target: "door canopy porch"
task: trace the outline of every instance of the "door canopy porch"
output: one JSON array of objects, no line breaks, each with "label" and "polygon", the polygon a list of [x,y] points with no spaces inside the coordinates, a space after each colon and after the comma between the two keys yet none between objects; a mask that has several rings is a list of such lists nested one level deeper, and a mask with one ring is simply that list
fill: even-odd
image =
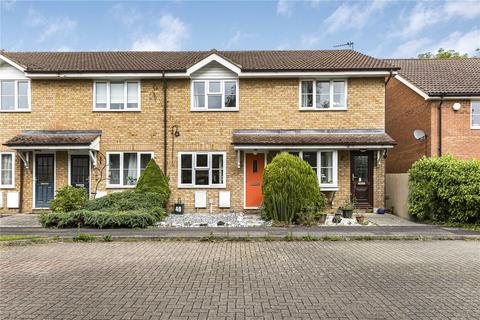
[{"label": "door canopy porch", "polygon": [[16,151],[27,168],[29,165],[28,151],[41,151],[45,150],[58,151],[88,151],[94,165],[96,165],[96,156],[100,148],[100,138],[102,133],[101,130],[24,130],[20,134],[15,136],[3,144],[9,148]]},{"label": "door canopy porch", "polygon": [[343,149],[370,150],[374,150],[392,148],[396,143],[389,135],[382,130],[233,130],[233,144],[235,150],[285,150],[308,149],[332,149],[339,150]]}]

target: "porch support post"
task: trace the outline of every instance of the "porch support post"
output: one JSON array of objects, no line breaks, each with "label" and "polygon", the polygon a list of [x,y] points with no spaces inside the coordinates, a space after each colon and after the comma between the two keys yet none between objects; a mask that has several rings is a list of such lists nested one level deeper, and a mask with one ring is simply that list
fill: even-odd
[{"label": "porch support post", "polygon": [[239,150],[237,150],[237,168],[240,169],[241,165],[241,151]]},{"label": "porch support post", "polygon": [[25,168],[29,168],[29,153],[27,152],[17,151],[17,154],[23,162],[25,166]]},{"label": "porch support post", "polygon": [[97,152],[92,150],[89,150],[89,155],[92,161],[93,166],[96,167],[97,167]]}]

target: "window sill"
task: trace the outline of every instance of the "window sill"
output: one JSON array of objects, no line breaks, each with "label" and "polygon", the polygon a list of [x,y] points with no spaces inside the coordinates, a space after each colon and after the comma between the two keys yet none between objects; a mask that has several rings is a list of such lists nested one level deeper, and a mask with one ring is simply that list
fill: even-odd
[{"label": "window sill", "polygon": [[334,111],[332,112],[339,111],[348,111],[348,108],[324,108],[320,109],[314,108],[299,108],[299,111],[306,112],[325,112]]},{"label": "window sill", "polygon": [[0,113],[29,113],[31,112],[30,108],[29,110],[0,110]]},{"label": "window sill", "polygon": [[224,185],[215,186],[209,185],[201,185],[197,186],[189,185],[178,185],[178,188],[181,189],[224,189],[227,187]]},{"label": "window sill", "polygon": [[96,112],[141,112],[141,109],[120,109],[116,110],[100,109],[94,109],[91,111]]},{"label": "window sill", "polygon": [[325,187],[320,186],[320,191],[338,191],[339,189],[339,187],[337,186],[327,186],[329,187],[325,186]]},{"label": "window sill", "polygon": [[239,108],[223,109],[195,109],[191,108],[190,111],[193,112],[238,112],[239,110]]},{"label": "window sill", "polygon": [[10,190],[15,189],[15,186],[13,185],[0,185],[0,190]]},{"label": "window sill", "polygon": [[106,188],[109,189],[131,189],[136,187],[136,185],[108,185],[107,183]]},{"label": "window sill", "polygon": [[480,126],[472,126],[474,127],[470,127],[470,129],[475,130],[480,130]]}]

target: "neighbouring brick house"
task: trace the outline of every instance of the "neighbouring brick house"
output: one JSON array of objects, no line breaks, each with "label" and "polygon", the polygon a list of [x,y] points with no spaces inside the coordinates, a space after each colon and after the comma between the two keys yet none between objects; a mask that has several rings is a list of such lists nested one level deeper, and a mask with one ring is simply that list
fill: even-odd
[{"label": "neighbouring brick house", "polygon": [[[29,53],[1,52],[0,75],[0,139],[1,173],[0,188],[2,212],[27,212],[48,208],[48,202],[60,187],[69,184],[84,188],[96,196],[133,187],[149,159],[153,156],[169,177],[172,194],[169,207],[180,198],[187,211],[240,211],[257,208],[262,204],[261,177],[265,165],[280,151],[288,151],[305,159],[317,172],[322,192],[326,193],[333,208],[337,207],[352,194],[357,198],[358,206],[368,208],[384,206],[385,153],[396,143],[385,131],[385,80],[395,74],[397,69],[385,62],[350,50],[320,51],[212,51],[206,52],[111,52]],[[98,173],[106,166],[103,180]]]},{"label": "neighbouring brick house", "polygon": [[[387,173],[406,173],[414,162],[423,156],[437,156],[450,154],[460,159],[480,158],[480,58],[470,58],[468,59],[390,59],[385,61],[400,68],[397,75],[389,81],[386,87],[386,131],[398,143],[389,154],[387,161]],[[422,130],[426,135],[426,139],[415,140],[413,132],[418,129]]]}]

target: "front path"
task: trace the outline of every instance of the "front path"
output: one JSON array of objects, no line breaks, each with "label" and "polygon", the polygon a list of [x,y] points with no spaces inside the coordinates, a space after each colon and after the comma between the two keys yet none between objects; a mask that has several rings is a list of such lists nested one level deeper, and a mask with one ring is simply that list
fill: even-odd
[{"label": "front path", "polygon": [[198,242],[137,242],[40,244],[23,247],[0,247],[0,319],[262,319],[475,319],[480,312],[480,241],[350,241],[346,242],[233,242],[210,243]]}]

